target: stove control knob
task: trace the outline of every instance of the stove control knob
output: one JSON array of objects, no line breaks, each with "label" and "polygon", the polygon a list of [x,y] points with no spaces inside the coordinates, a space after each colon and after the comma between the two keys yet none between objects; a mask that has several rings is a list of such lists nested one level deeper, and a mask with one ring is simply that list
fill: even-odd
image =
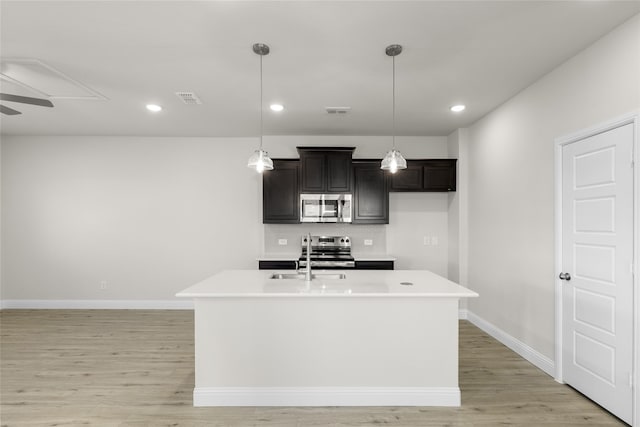
[{"label": "stove control knob", "polygon": [[341,239],[341,243],[344,243],[346,241],[343,239]]},{"label": "stove control knob", "polygon": [[346,242],[349,243],[349,239],[346,239]]},{"label": "stove control knob", "polygon": [[307,242],[307,238],[303,238],[305,239],[302,241]]}]

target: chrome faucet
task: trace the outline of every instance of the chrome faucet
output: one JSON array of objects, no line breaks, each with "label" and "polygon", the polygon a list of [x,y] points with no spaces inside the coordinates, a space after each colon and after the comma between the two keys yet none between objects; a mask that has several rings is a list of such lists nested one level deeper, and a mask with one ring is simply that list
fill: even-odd
[{"label": "chrome faucet", "polygon": [[311,282],[312,278],[311,261],[310,252],[311,254],[311,235],[309,232],[307,236],[306,253],[306,268],[304,274],[305,272],[305,282]]}]

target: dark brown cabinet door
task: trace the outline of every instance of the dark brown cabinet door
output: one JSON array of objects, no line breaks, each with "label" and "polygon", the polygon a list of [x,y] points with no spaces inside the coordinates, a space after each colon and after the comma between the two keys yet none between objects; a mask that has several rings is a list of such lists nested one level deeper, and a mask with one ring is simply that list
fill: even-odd
[{"label": "dark brown cabinet door", "polygon": [[351,180],[351,159],[354,148],[350,147],[297,147],[300,155],[301,165],[301,178],[300,193],[348,193],[352,191]]},{"label": "dark brown cabinet door", "polygon": [[267,261],[263,260],[259,260],[259,270],[295,270],[297,265],[296,261],[290,260],[271,260]]},{"label": "dark brown cabinet door", "polygon": [[396,192],[447,192],[456,190],[456,159],[427,159],[423,160],[407,160],[407,169],[397,171],[395,174],[389,174],[389,191]]},{"label": "dark brown cabinet door", "polygon": [[456,191],[456,164],[457,160],[453,159],[442,159],[440,160],[430,160],[424,161],[423,170],[423,191],[432,191],[436,192],[443,191]]},{"label": "dark brown cabinet door", "polygon": [[352,166],[353,167],[354,187],[354,208],[353,223],[358,224],[387,224],[389,220],[388,193],[385,173],[380,168],[380,161],[367,162],[354,162]]},{"label": "dark brown cabinet door", "polygon": [[326,192],[326,157],[324,153],[311,152],[301,155],[301,192]]},{"label": "dark brown cabinet door", "polygon": [[394,261],[361,261],[355,260],[355,269],[360,270],[394,270]]},{"label": "dark brown cabinet door", "polygon": [[411,161],[407,161],[407,169],[397,171],[395,174],[388,173],[389,181],[390,191],[403,191],[423,191],[423,167],[421,162]]},{"label": "dark brown cabinet door", "polygon": [[330,192],[347,193],[351,191],[351,174],[352,152],[331,152],[327,153],[327,191]]},{"label": "dark brown cabinet door", "polygon": [[263,172],[263,223],[299,223],[299,202],[298,197],[299,166],[300,162],[297,160],[274,160],[274,170]]}]

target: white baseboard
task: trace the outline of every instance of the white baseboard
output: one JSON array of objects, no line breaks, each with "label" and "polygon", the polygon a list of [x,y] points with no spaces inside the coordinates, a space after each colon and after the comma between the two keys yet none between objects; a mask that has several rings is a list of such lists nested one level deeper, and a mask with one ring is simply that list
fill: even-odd
[{"label": "white baseboard", "polygon": [[160,309],[191,310],[194,308],[193,301],[189,300],[3,300],[0,304],[0,308],[5,309]]},{"label": "white baseboard", "polygon": [[528,345],[517,339],[490,323],[470,311],[467,311],[467,319],[473,324],[497,340],[546,373],[552,377],[555,377],[555,365],[554,361],[540,353]]},{"label": "white baseboard", "polygon": [[321,387],[195,387],[193,394],[193,406],[460,406],[460,392],[459,387]]}]

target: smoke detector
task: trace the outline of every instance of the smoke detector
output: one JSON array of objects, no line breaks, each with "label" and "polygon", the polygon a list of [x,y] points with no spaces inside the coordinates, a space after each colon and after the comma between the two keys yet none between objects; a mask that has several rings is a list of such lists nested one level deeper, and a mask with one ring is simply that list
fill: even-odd
[{"label": "smoke detector", "polygon": [[351,107],[325,107],[325,109],[328,114],[343,115],[348,113],[351,109]]},{"label": "smoke detector", "polygon": [[180,92],[175,92],[176,95],[182,100],[184,104],[193,105],[198,105],[202,104],[202,101],[198,98],[196,94],[192,92],[188,92],[182,91]]}]

